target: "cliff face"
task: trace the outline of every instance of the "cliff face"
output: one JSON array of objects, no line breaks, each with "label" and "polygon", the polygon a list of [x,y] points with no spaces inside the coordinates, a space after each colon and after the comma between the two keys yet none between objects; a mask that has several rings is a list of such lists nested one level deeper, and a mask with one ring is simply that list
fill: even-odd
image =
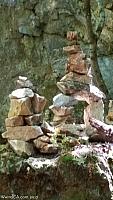
[{"label": "cliff face", "polygon": [[[29,79],[33,80],[40,93],[46,96],[48,100],[51,100],[57,90],[55,84],[56,84],[56,80],[64,74],[64,68],[66,60],[66,57],[63,53],[62,48],[67,45],[66,34],[68,30],[75,30],[77,31],[81,41],[81,44],[86,53],[89,54],[90,50],[87,35],[86,25],[85,21],[83,5],[83,1],[65,0],[0,0],[0,63],[1,70],[0,77],[0,126],[2,127],[5,116],[7,113],[8,101],[7,97],[10,92],[14,87],[13,83],[17,78],[20,75],[28,76]],[[113,39],[112,35],[113,29],[113,5],[112,1],[104,0],[105,21],[103,29],[98,42],[98,54],[100,67],[109,90],[113,97],[113,90],[111,86],[112,76],[113,72],[112,68],[113,60],[112,62],[113,52]],[[92,4],[92,11],[94,19],[93,18],[94,24],[97,24],[99,19],[98,8],[97,4]]]}]

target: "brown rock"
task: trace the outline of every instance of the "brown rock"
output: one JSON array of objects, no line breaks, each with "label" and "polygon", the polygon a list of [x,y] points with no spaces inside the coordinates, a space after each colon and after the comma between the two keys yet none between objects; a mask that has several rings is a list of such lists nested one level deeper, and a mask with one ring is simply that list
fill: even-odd
[{"label": "brown rock", "polygon": [[47,102],[47,100],[45,99],[46,98],[35,93],[34,98],[33,96],[32,101],[33,109],[34,113],[41,113],[44,109],[45,106]]},{"label": "brown rock", "polygon": [[68,41],[77,40],[77,32],[73,31],[68,31],[67,34],[67,39]]},{"label": "brown rock", "polygon": [[12,127],[19,126],[23,126],[24,125],[24,121],[22,116],[16,116],[14,117],[7,118],[6,117],[5,122],[6,127]]},{"label": "brown rock", "polygon": [[45,143],[50,143],[50,137],[49,137],[45,135],[44,135],[42,136],[41,136],[35,140],[37,140]]},{"label": "brown rock", "polygon": [[54,133],[54,127],[49,124],[48,122],[44,121],[43,122],[41,125],[41,129],[42,129],[44,133]]},{"label": "brown rock", "polygon": [[[69,73],[70,72],[75,72],[81,74],[87,74],[88,70],[88,66],[87,65],[86,60],[82,59],[84,58],[79,57],[80,54],[78,53],[76,54],[74,54],[70,55],[68,59],[66,71]],[[84,54],[83,55],[84,57]]]},{"label": "brown rock", "polygon": [[20,99],[11,99],[10,105],[10,109],[8,115],[8,117],[12,117],[22,115],[32,115],[32,114],[31,99],[28,97]]},{"label": "brown rock", "polygon": [[88,76],[83,74],[79,74],[72,72],[71,72],[67,74],[59,81],[70,81],[71,80],[81,82],[86,84],[90,84],[91,80],[92,79]]},{"label": "brown rock", "polygon": [[74,121],[74,117],[70,115],[64,116],[56,116],[56,114],[53,118],[53,123],[51,123],[55,126],[62,124],[69,123],[73,123]]},{"label": "brown rock", "polygon": [[63,47],[63,51],[69,54],[75,54],[81,50],[79,45],[71,45],[73,46],[69,46]]},{"label": "brown rock", "polygon": [[66,116],[72,114],[74,112],[74,108],[72,107],[68,107],[62,106],[60,107],[52,105],[52,106],[49,107],[56,116]]},{"label": "brown rock", "polygon": [[36,125],[40,125],[43,121],[43,117],[41,113],[39,114],[35,114],[31,116],[25,117],[25,123],[30,126]]},{"label": "brown rock", "polygon": [[17,140],[28,141],[32,139],[34,139],[38,137],[43,135],[43,133],[40,127],[38,126],[20,126],[16,127],[7,127],[7,131],[2,134],[2,137],[5,138],[13,140]]},{"label": "brown rock", "polygon": [[12,148],[15,152],[17,154],[20,156],[23,154],[28,154],[26,155],[30,156],[34,154],[34,150],[33,145],[34,144],[20,140],[8,140],[8,142]]},{"label": "brown rock", "polygon": [[40,150],[41,153],[54,154],[58,153],[58,147],[52,144],[48,144],[41,149]]}]

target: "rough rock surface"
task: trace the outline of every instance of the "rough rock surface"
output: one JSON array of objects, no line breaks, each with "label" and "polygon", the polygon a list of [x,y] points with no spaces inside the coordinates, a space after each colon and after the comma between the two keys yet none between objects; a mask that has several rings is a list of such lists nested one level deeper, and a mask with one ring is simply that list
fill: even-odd
[{"label": "rough rock surface", "polygon": [[22,116],[16,116],[14,117],[6,118],[5,121],[5,126],[8,127],[22,126],[24,125],[24,121]]},{"label": "rough rock surface", "polygon": [[[33,0],[34,1],[28,0],[29,1],[23,0],[1,0],[0,3],[0,36],[1,40],[0,45],[0,59],[1,63],[0,84],[0,108],[1,106],[0,115],[0,127],[2,128],[3,121],[7,114],[8,106],[8,101],[7,97],[11,90],[14,89],[14,82],[20,74],[24,76],[28,76],[29,79],[34,81],[34,84],[47,99],[51,99],[55,95],[57,90],[55,85],[56,83],[56,78],[61,77],[64,73],[64,68],[66,61],[66,54],[64,53],[62,48],[68,44],[65,37],[68,30],[76,30],[79,34],[80,39],[81,41],[82,49],[84,49],[86,54],[89,54],[90,50],[90,45],[88,42],[85,18],[83,6],[83,1],[62,0],[56,0],[52,1],[48,0],[39,0],[41,1]],[[113,64],[113,38],[112,36],[113,26],[112,22],[113,18],[112,1],[104,0],[105,21],[103,29],[98,42],[98,50],[99,64],[105,81],[113,98],[113,89],[110,77],[113,76],[113,72],[112,68]],[[96,2],[91,1],[92,10],[94,19],[94,30],[98,24],[99,20],[99,9]]]}]

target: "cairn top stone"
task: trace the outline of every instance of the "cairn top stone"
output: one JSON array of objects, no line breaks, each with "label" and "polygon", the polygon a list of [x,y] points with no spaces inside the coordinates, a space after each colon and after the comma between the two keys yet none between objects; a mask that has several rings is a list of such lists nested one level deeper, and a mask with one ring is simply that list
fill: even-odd
[{"label": "cairn top stone", "polygon": [[20,88],[22,89],[17,89],[12,92],[9,96],[11,99],[19,99],[27,97],[33,97],[34,95],[33,91],[31,89],[27,88]]},{"label": "cairn top stone", "polygon": [[31,81],[26,78],[28,77],[19,76],[19,78],[16,82],[16,87],[17,89],[22,88],[29,88],[33,90],[35,89]]}]

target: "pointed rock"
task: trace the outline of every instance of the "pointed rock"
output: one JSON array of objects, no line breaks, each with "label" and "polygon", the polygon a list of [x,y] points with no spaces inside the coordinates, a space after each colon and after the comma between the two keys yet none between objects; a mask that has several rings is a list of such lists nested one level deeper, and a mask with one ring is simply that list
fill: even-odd
[{"label": "pointed rock", "polygon": [[22,116],[16,116],[14,117],[7,118],[6,117],[5,122],[6,127],[12,127],[19,126],[23,126],[24,125],[24,121]]},{"label": "pointed rock", "polygon": [[7,127],[7,131],[2,134],[2,137],[5,138],[13,140],[17,140],[28,141],[32,139],[34,139],[38,137],[43,135],[43,133],[40,127],[38,126],[20,126],[16,127]]},{"label": "pointed rock", "polygon": [[25,154],[29,156],[33,155],[34,153],[34,151],[33,144],[20,140],[8,140],[8,142],[12,148],[15,152],[17,154],[20,156],[23,156],[21,155]]},{"label": "pointed rock", "polygon": [[67,39],[68,41],[72,41],[75,40],[76,42],[77,38],[77,32],[73,31],[68,31],[67,34]]},{"label": "pointed rock", "polygon": [[34,87],[31,81],[26,78],[28,77],[25,77],[19,76],[19,78],[16,83],[17,83],[16,87],[19,89],[20,88],[29,88],[33,90],[34,88]]},{"label": "pointed rock", "polygon": [[67,107],[63,106],[62,108],[62,106],[60,107],[52,105],[52,106],[49,107],[50,111],[51,109],[53,113],[57,116],[65,116],[70,115],[74,112],[74,108],[72,107]]},{"label": "pointed rock", "polygon": [[33,99],[32,100],[32,104],[34,113],[37,113],[35,114],[40,113],[44,110],[44,108],[47,102],[47,100],[45,99],[46,98],[35,93]]},{"label": "pointed rock", "polygon": [[10,109],[8,115],[9,119],[11,117],[22,115],[26,115],[24,116],[28,115],[32,115],[32,110],[31,99],[28,97],[20,99],[11,99],[10,105]]},{"label": "pointed rock", "polygon": [[38,114],[35,114],[31,116],[28,116],[23,119],[25,119],[25,123],[30,126],[37,125],[39,125],[43,123],[43,118],[42,113]]},{"label": "pointed rock", "polygon": [[44,133],[54,133],[54,127],[49,124],[48,122],[44,121],[43,122],[41,125],[41,129],[42,129]]},{"label": "pointed rock", "polygon": [[28,88],[20,88],[22,89],[17,89],[15,90],[9,95],[10,99],[19,99],[27,97],[33,97],[34,95],[34,94],[32,90]]}]

